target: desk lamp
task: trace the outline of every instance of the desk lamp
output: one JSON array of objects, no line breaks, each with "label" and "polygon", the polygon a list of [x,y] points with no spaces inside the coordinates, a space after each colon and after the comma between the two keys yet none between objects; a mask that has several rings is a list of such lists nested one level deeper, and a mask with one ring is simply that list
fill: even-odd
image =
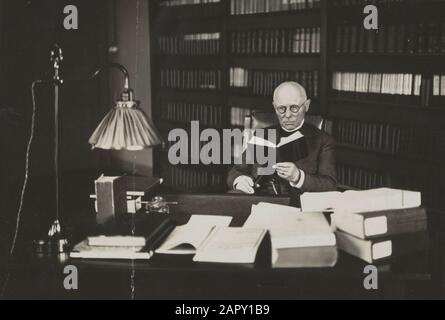
[{"label": "desk lamp", "polygon": [[[129,73],[125,67],[117,63],[113,63],[100,68],[93,74],[93,79],[97,76],[106,68],[117,68],[124,74],[124,88],[119,100],[115,102],[115,106],[105,117],[94,132],[89,140],[93,148],[109,150],[118,150],[137,151],[163,144],[162,139],[158,131],[142,110],[139,109],[139,102],[135,100],[133,96],[134,91],[129,87]],[[50,229],[48,235],[52,243],[57,243],[57,252],[63,252],[67,241],[62,236],[63,232],[59,220],[59,168],[58,164],[59,152],[59,128],[58,123],[59,87],[63,82],[59,76],[59,71],[60,63],[63,59],[61,50],[58,46],[56,50],[52,52],[52,60],[54,64],[54,77],[53,81],[55,88],[55,159],[56,193],[56,219]],[[46,242],[40,242],[39,246],[46,245]]]},{"label": "desk lamp", "polygon": [[124,88],[119,100],[115,102],[115,106],[104,118],[92,135],[89,141],[93,148],[108,150],[116,150],[139,151],[149,147],[153,147],[162,144],[162,138],[150,119],[148,119],[143,111],[139,109],[139,102],[133,99],[134,92],[129,86],[129,73],[125,67],[117,63],[113,63],[99,69],[93,74],[93,78],[106,68],[117,68],[124,74]]}]

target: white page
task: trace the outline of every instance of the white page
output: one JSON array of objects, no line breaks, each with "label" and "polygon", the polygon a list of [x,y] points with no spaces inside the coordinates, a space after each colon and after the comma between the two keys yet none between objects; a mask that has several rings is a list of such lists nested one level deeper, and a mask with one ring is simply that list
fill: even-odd
[{"label": "white page", "polygon": [[301,201],[301,206],[303,211],[327,211],[336,208],[342,196],[341,192],[334,191],[334,192],[310,193],[305,193],[300,197]]},{"label": "white page", "polygon": [[258,249],[266,233],[266,229],[236,228],[216,228],[200,248],[192,261],[218,262],[223,263],[254,263]]},{"label": "white page", "polygon": [[335,246],[336,242],[335,237],[324,215],[320,212],[309,213],[307,212],[299,213],[298,209],[290,207],[286,211],[282,208],[275,211],[261,209],[261,205],[254,207],[250,216],[243,227],[252,228],[266,228],[271,232],[272,245],[274,249],[303,247],[326,246]]},{"label": "white page", "polygon": [[282,146],[292,142],[300,139],[304,137],[304,136],[301,132],[297,131],[297,132],[287,137],[283,137],[278,144],[276,144],[270,141],[263,138],[257,136],[253,136],[248,143],[250,144],[267,147],[274,148],[279,148]]},{"label": "white page", "polygon": [[277,214],[284,213],[294,212],[296,213],[301,212],[301,209],[284,205],[273,204],[271,203],[262,202],[257,205],[253,205],[251,213],[255,212],[255,210],[260,210],[264,212],[279,213]]},{"label": "white page", "polygon": [[232,220],[232,217],[220,216],[201,216],[195,215],[190,218],[189,222],[185,225],[176,227],[163,243],[156,251],[156,253],[171,254],[194,254],[196,251],[208,236],[211,231],[214,227],[225,227],[229,226]]}]

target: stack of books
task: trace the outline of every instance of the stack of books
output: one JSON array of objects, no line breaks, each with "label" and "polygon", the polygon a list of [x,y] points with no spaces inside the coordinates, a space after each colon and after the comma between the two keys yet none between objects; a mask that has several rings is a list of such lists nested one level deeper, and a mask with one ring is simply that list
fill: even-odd
[{"label": "stack of books", "polygon": [[301,212],[296,208],[268,203],[260,203],[252,206],[251,214],[245,223],[243,228],[264,228],[269,230],[271,236],[272,254],[272,264],[273,268],[321,268],[334,267],[337,262],[338,254],[335,235],[332,231],[326,218],[322,212]]},{"label": "stack of books", "polygon": [[304,196],[302,200],[302,207],[315,205],[313,201],[318,197],[318,205],[323,204],[328,210],[327,204],[335,213],[331,216],[336,235],[338,248],[369,263],[374,263],[392,258],[427,250],[428,241],[427,226],[427,214],[425,209],[421,207],[421,196],[419,192],[382,188],[365,191],[348,191],[344,193],[327,193],[321,199],[321,194],[309,194]]}]

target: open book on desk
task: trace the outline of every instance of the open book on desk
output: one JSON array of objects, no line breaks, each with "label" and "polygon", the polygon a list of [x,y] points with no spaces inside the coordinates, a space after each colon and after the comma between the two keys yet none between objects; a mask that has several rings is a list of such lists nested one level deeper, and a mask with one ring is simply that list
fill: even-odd
[{"label": "open book on desk", "polygon": [[[198,262],[224,263],[247,264],[252,264],[256,262],[260,247],[267,233],[267,229],[251,228],[253,229],[243,228],[236,228],[220,227],[214,229],[209,236],[198,249],[193,261]],[[269,254],[269,266],[270,264],[270,252]],[[269,244],[269,253],[270,251],[270,242]]]},{"label": "open book on desk", "polygon": [[194,215],[190,219],[186,225],[176,227],[166,239],[164,242],[155,252],[159,254],[195,254],[197,250],[205,241],[215,227],[228,227],[232,221],[232,217],[224,216],[216,216]]}]

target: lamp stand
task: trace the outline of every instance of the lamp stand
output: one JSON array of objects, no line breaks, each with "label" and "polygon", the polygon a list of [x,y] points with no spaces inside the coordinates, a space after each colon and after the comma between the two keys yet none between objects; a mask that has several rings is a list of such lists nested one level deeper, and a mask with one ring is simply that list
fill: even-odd
[{"label": "lamp stand", "polygon": [[64,238],[60,222],[60,188],[59,165],[59,101],[60,87],[63,83],[63,81],[60,77],[60,66],[63,60],[63,53],[61,48],[56,44],[54,48],[51,52],[51,59],[53,70],[53,75],[52,82],[54,86],[54,159],[55,193],[55,219],[48,233],[49,242],[56,253],[62,253],[66,251],[67,240]]}]

